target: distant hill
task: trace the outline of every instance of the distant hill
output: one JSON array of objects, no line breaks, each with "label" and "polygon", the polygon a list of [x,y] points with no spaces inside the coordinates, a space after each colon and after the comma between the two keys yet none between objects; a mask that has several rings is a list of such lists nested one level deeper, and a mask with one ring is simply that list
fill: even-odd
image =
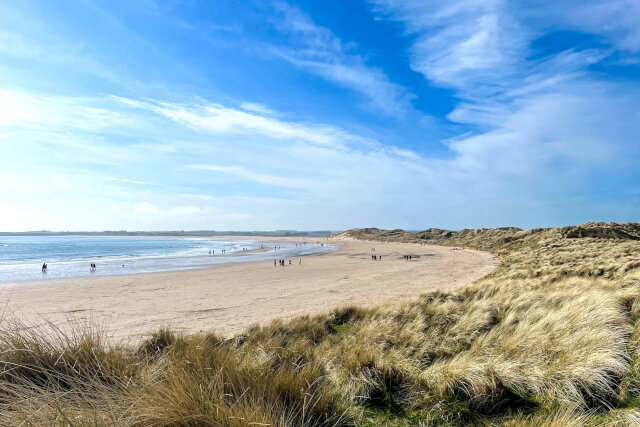
[{"label": "distant hill", "polygon": [[341,233],[330,235],[334,237],[345,237],[365,240],[417,242],[451,246],[462,246],[477,249],[495,251],[508,245],[512,250],[521,245],[531,245],[536,241],[560,238],[583,238],[606,239],[640,240],[640,223],[619,223],[589,222],[581,225],[552,228],[537,228],[528,230],[512,227],[469,229],[455,231],[433,228],[415,232],[408,232],[401,229],[383,230],[376,228],[354,228]]}]

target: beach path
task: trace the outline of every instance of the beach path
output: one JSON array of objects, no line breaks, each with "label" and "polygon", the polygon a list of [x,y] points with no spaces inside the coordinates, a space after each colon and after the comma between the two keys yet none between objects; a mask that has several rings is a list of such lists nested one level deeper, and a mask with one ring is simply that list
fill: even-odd
[{"label": "beach path", "polygon": [[[19,317],[31,325],[41,324],[47,321],[63,327],[71,321],[90,321],[101,326],[114,338],[135,340],[166,326],[178,331],[195,332],[212,330],[224,336],[230,336],[253,324],[304,314],[325,313],[334,308],[347,305],[372,306],[414,298],[425,292],[436,290],[449,290],[472,282],[491,272],[499,263],[499,259],[490,253],[471,250],[453,250],[448,247],[402,243],[356,242],[330,240],[340,248],[332,253],[304,257],[293,259],[283,267],[273,265],[273,261],[228,263],[195,270],[129,275],[84,277],[2,285],[0,289],[0,301],[4,307],[4,317]],[[383,257],[376,262],[371,259],[373,254]],[[403,255],[412,255],[412,261],[404,260]]]}]

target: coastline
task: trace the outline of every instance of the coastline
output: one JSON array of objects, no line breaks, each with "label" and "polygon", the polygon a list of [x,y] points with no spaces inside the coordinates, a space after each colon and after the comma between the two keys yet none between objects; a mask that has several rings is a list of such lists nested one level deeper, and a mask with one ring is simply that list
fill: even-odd
[{"label": "coastline", "polygon": [[[343,305],[373,306],[410,299],[428,291],[437,289],[448,290],[470,283],[493,271],[500,261],[492,254],[472,250],[454,251],[447,247],[402,243],[358,242],[330,239],[330,243],[339,245],[338,250],[297,258],[291,265],[275,266],[270,260],[221,263],[203,268],[177,271],[70,278],[31,282],[5,283],[0,289],[0,299],[5,301],[5,316],[22,319],[30,326],[52,323],[60,328],[72,322],[91,322],[102,326],[112,338],[136,340],[165,326],[184,332],[214,331],[223,336],[230,336],[253,324],[304,314],[317,314]],[[401,257],[404,252],[414,254],[414,261],[408,262]],[[286,240],[265,237],[255,240],[270,242]],[[371,261],[371,254],[383,255],[382,261]]]},{"label": "coastline", "polygon": [[[46,285],[54,285],[67,282],[71,280],[90,280],[98,278],[112,278],[135,277],[158,274],[177,273],[187,273],[191,271],[213,269],[217,269],[238,261],[226,261],[228,262],[210,263],[205,263],[194,266],[156,271],[142,272],[128,272],[104,275],[87,275],[56,278],[46,278],[34,280],[15,280],[3,282],[0,281],[0,303],[2,299],[2,291],[4,287],[23,286]],[[227,254],[218,254],[205,257],[207,259],[223,259],[236,258],[240,259],[251,255],[270,252],[271,248],[265,247],[244,251],[240,251]],[[292,243],[296,242],[296,238],[291,237],[289,241],[286,237],[275,240],[263,235],[264,239],[255,239],[259,236],[203,236],[203,238],[216,237],[231,239],[247,239],[252,238],[257,242],[263,242],[273,244],[288,242]],[[302,255],[302,257],[312,257],[321,256],[340,249],[340,248],[322,252],[318,252]],[[242,264],[260,264],[265,262],[269,262],[271,258],[243,261]],[[159,260],[173,258],[169,256],[159,256],[151,258]],[[326,245],[337,246],[337,244],[329,241],[323,243]],[[195,258],[204,256],[195,256],[191,255],[183,258]],[[278,258],[279,253],[274,253],[274,257]],[[157,237],[152,235],[150,238]],[[82,262],[88,262],[84,260]]]},{"label": "coastline", "polygon": [[[259,261],[275,257],[286,257],[299,256],[334,250],[333,245],[318,246],[314,244],[294,245],[294,243],[312,243],[305,238],[295,237],[249,236],[232,235],[228,236],[176,236],[171,239],[206,241],[212,245],[204,244],[200,248],[186,247],[182,251],[158,253],[158,247],[153,247],[149,253],[127,254],[114,254],[112,250],[104,255],[100,253],[91,255],[93,248],[89,249],[89,256],[83,252],[63,255],[42,254],[41,259],[48,264],[49,270],[41,274],[40,269],[41,261],[30,260],[0,263],[0,287],[22,283],[50,282],[62,279],[71,279],[80,277],[115,276],[158,272],[185,271],[210,267],[221,263]],[[166,238],[162,236],[123,236],[129,239],[141,238],[145,240]],[[98,268],[90,271],[86,268],[91,263],[96,263]],[[115,236],[92,236],[93,240],[104,238],[110,239]],[[215,248],[215,254],[211,254],[207,249]],[[275,245],[279,247],[279,251],[272,251]],[[225,248],[230,252],[222,253]]]}]

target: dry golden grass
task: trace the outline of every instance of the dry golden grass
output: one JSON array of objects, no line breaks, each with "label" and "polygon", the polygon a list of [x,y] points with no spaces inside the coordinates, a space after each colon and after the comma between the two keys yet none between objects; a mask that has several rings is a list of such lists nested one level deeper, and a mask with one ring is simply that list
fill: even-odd
[{"label": "dry golden grass", "polygon": [[427,241],[492,250],[504,260],[493,274],[455,293],[430,293],[411,302],[366,309],[347,307],[323,316],[303,316],[287,322],[277,321],[225,340],[208,333],[181,337],[163,329],[136,348],[103,342],[100,332],[89,328],[32,330],[6,321],[0,331],[0,416],[4,425],[274,425],[458,425],[465,424],[518,426],[638,425],[640,421],[640,263],[639,225],[590,223],[583,226],[523,231],[516,229],[415,233],[351,230],[351,237]]}]

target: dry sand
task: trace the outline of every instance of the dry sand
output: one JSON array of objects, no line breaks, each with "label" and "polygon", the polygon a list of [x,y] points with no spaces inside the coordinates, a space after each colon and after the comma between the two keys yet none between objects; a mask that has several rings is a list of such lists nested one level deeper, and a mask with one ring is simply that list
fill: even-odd
[{"label": "dry sand", "polygon": [[[425,292],[438,289],[447,290],[470,283],[493,271],[500,261],[490,253],[470,250],[453,250],[447,247],[413,244],[342,241],[331,240],[341,248],[333,253],[303,257],[301,266],[297,257],[290,265],[274,267],[273,261],[231,263],[195,270],[130,275],[85,277],[3,285],[0,289],[0,300],[3,304],[5,317],[18,316],[33,325],[49,321],[64,326],[68,321],[87,320],[102,325],[113,338],[137,339],[164,326],[174,329],[192,332],[213,330],[222,335],[229,336],[253,324],[296,315],[322,313],[343,305],[371,306],[413,298]],[[371,261],[371,254],[382,255],[382,261]],[[413,261],[403,259],[403,254],[413,254]]]}]

